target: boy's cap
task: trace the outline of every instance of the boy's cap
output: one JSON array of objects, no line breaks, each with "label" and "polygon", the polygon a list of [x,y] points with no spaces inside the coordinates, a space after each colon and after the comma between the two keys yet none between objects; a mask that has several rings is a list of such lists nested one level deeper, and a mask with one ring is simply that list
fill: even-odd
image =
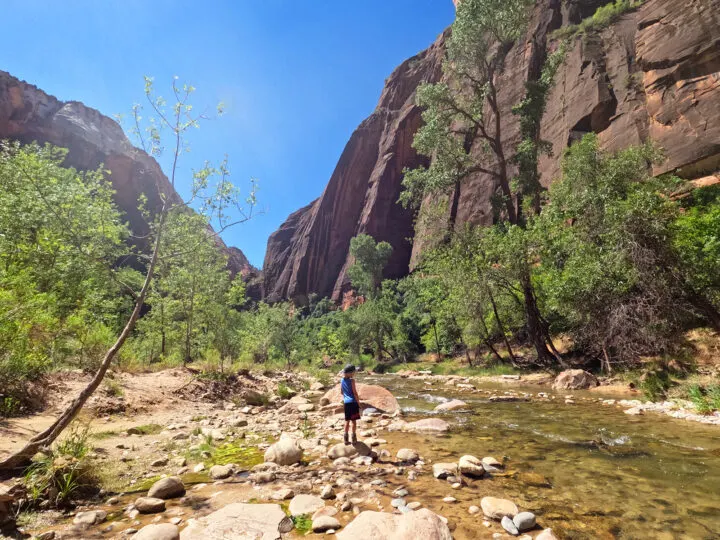
[{"label": "boy's cap", "polygon": [[354,373],[356,370],[355,366],[349,364],[344,367],[343,372],[345,374]]}]

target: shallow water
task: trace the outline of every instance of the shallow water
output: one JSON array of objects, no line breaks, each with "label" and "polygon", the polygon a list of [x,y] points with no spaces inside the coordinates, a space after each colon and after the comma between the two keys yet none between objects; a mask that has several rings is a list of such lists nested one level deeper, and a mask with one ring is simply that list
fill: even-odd
[{"label": "shallow water", "polygon": [[[483,495],[506,496],[516,502],[521,509],[536,512],[540,526],[550,527],[565,538],[720,538],[720,429],[657,415],[628,416],[619,408],[601,405],[596,394],[585,392],[564,392],[555,399],[534,399],[529,402],[490,403],[482,389],[503,393],[509,387],[477,386],[481,393],[469,393],[437,383],[430,386],[423,380],[382,376],[367,378],[365,382],[381,384],[394,392],[409,419],[428,416],[443,398],[461,398],[469,404],[471,411],[441,414],[452,426],[452,433],[444,437],[398,435],[389,437],[391,444],[405,443],[437,461],[453,461],[465,454],[506,458],[506,476],[476,481],[468,488],[454,491],[443,482],[431,480],[424,488],[432,500],[451,494],[460,500],[452,505],[426,505],[456,521],[455,538],[478,538],[482,519],[468,516],[466,509]],[[537,394],[538,388],[512,387],[513,391]],[[575,404],[565,404],[563,397],[572,393]]]}]

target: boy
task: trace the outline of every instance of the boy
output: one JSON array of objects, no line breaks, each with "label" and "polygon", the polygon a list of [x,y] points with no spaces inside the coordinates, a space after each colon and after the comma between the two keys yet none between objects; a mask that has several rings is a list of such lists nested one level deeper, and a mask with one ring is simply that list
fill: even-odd
[{"label": "boy", "polygon": [[356,387],[354,376],[356,369],[353,365],[347,365],[343,370],[343,377],[341,381],[341,390],[343,398],[345,418],[344,443],[346,445],[350,444],[349,433],[350,424],[352,421],[352,444],[357,443],[356,422],[360,417],[360,405],[359,396]]}]

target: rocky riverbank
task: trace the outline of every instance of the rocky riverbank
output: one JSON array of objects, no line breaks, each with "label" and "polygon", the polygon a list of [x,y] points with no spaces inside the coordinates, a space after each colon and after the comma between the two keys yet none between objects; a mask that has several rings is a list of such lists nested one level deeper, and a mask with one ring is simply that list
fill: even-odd
[{"label": "rocky riverbank", "polygon": [[[212,399],[214,384],[180,382],[169,406],[142,416],[143,425],[123,413],[94,420],[89,459],[101,478],[102,490],[76,507],[55,508],[44,501],[19,517],[21,531],[44,539],[125,538],[151,539],[275,538],[336,535],[339,539],[362,538],[491,538],[512,537],[548,539],[565,537],[564,530],[586,530],[588,538],[613,529],[608,517],[576,500],[577,508],[558,508],[556,499],[547,499],[556,481],[532,470],[526,452],[490,427],[484,432],[468,432],[468,420],[478,421],[477,403],[486,403],[498,412],[526,407],[584,411],[651,406],[602,395],[602,385],[590,390],[551,389],[552,378],[542,386],[528,387],[522,377],[513,376],[489,381],[470,377],[436,376],[425,373],[407,373],[380,379],[397,388],[409,383],[432,409],[419,416],[407,405],[404,412],[393,395],[377,385],[358,384],[366,408],[359,423],[360,442],[351,446],[342,444],[343,415],[337,413],[337,396],[319,381],[290,374],[257,376],[250,386],[244,378],[235,382],[243,388],[229,399]],[[612,459],[636,456],[635,449],[623,449],[624,439],[602,437],[562,445],[606,453]],[[10,508],[31,508],[27,503],[31,495],[20,485],[7,485],[0,492],[0,502]],[[379,382],[373,377],[365,377],[368,383]],[[531,459],[542,464],[543,455]]]}]

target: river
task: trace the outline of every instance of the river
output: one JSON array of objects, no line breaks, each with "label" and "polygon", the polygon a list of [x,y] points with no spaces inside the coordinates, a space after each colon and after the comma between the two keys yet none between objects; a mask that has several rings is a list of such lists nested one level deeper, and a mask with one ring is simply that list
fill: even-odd
[{"label": "river", "polygon": [[[475,383],[479,393],[421,379],[392,376],[365,377],[363,382],[385,386],[397,397],[408,419],[427,417],[440,402],[457,397],[468,403],[469,411],[440,414],[452,427],[450,434],[441,436],[396,434],[387,436],[390,443],[411,445],[435,461],[453,461],[465,454],[506,458],[505,475],[473,482],[467,489],[453,491],[443,481],[431,480],[424,485],[427,506],[456,521],[455,538],[477,538],[481,519],[468,515],[467,508],[485,495],[504,496],[516,502],[521,509],[535,512],[542,527],[550,527],[563,538],[614,538],[705,539],[720,538],[720,428],[687,422],[653,414],[629,417],[620,408],[600,404],[598,393],[578,391],[557,393],[557,399],[538,398],[539,387],[512,387],[512,391],[525,392],[534,396],[530,402],[489,402],[488,393],[502,394],[509,387]],[[452,505],[436,502],[449,493],[459,500]],[[574,404],[566,404],[564,397],[572,393]]]}]

